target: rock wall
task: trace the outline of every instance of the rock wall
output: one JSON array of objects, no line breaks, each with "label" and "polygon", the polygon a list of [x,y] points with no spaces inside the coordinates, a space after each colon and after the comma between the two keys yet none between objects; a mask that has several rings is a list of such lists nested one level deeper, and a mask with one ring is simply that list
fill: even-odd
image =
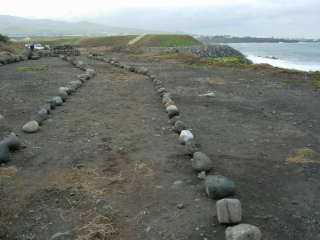
[{"label": "rock wall", "polygon": [[169,48],[153,47],[145,48],[144,50],[148,52],[166,52],[187,53],[191,53],[196,55],[200,57],[209,58],[230,57],[238,57],[245,58],[245,57],[242,53],[231,47],[227,45],[207,45],[205,46],[181,47],[173,47]]}]

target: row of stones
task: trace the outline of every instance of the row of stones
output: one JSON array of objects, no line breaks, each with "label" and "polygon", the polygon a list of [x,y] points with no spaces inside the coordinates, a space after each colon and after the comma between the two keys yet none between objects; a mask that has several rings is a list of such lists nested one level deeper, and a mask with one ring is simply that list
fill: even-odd
[{"label": "row of stones", "polygon": [[[22,128],[23,132],[28,133],[34,133],[38,131],[45,120],[47,120],[52,110],[59,106],[62,106],[69,96],[75,92],[88,80],[94,77],[96,73],[94,69],[88,68],[86,66],[82,61],[77,61],[70,57],[60,56],[62,59],[67,61],[86,72],[77,76],[78,80],[73,81],[69,82],[66,86],[59,88],[57,95],[52,97],[36,112],[31,121],[27,122]],[[0,164],[3,164],[9,162],[10,158],[9,154],[10,150],[14,151],[20,148],[21,144],[16,134],[12,133],[3,139],[0,143]]]},{"label": "row of stones", "polygon": [[89,68],[81,61],[77,61],[71,57],[67,57],[63,55],[59,55],[61,59],[69,62],[76,67],[86,72],[77,76],[79,80],[70,81],[66,86],[62,86],[58,88],[57,95],[52,97],[46,101],[48,102],[42,106],[36,113],[33,117],[31,121],[27,122],[21,129],[26,133],[34,133],[38,131],[40,127],[39,126],[43,124],[44,121],[48,119],[48,115],[50,114],[51,110],[53,110],[57,107],[63,105],[69,97],[71,95],[77,91],[85,82],[95,76],[96,73],[94,69]]},{"label": "row of stones", "polygon": [[18,62],[27,60],[27,57],[22,55],[17,55],[6,52],[2,52],[1,54],[0,52],[0,66],[9,64]]},{"label": "row of stones", "polygon": [[217,217],[220,224],[229,225],[226,230],[226,240],[260,240],[262,236],[261,232],[258,227],[247,224],[239,224],[242,220],[242,213],[241,202],[237,199],[227,197],[235,195],[235,185],[233,181],[223,176],[217,175],[206,175],[213,167],[213,162],[206,154],[200,151],[198,145],[195,140],[192,131],[188,129],[185,123],[181,120],[179,110],[174,101],[169,91],[164,86],[161,80],[157,79],[154,75],[150,74],[148,69],[143,67],[139,68],[119,63],[119,62],[113,59],[109,59],[99,56],[89,55],[89,58],[106,62],[114,66],[139,74],[145,75],[153,82],[155,90],[160,96],[170,122],[173,126],[173,131],[179,134],[179,142],[185,146],[186,150],[191,157],[191,164],[193,169],[197,172],[200,179],[204,179],[205,188],[208,197],[217,200],[216,204],[217,212]]}]

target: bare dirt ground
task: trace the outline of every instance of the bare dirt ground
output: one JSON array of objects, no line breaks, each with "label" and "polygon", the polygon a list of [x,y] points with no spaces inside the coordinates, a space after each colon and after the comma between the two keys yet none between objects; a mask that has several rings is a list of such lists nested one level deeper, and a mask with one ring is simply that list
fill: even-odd
[{"label": "bare dirt ground", "polygon": [[[171,130],[159,98],[154,91],[151,82],[142,76],[112,67],[104,63],[88,61],[98,72],[97,77],[89,81],[61,107],[55,111],[37,134],[27,135],[20,132],[20,128],[32,111],[60,86],[67,82],[75,79],[79,71],[58,59],[49,58],[31,62],[22,62],[0,68],[1,87],[6,86],[1,92],[0,112],[7,120],[3,132],[13,129],[27,147],[11,155],[12,161],[0,170],[0,239],[78,239],[202,239],[224,239],[224,227],[218,225],[215,216],[215,203],[205,196],[202,183],[191,170],[189,158]],[[222,174],[234,180],[237,186],[237,197],[243,202],[244,222],[260,226],[265,240],[282,240],[319,239],[320,220],[319,157],[319,93],[308,84],[301,83],[304,74],[292,74],[272,69],[246,69],[226,67],[194,67],[166,61],[145,61],[122,54],[110,54],[109,57],[117,57],[121,62],[148,67],[169,89],[182,113],[182,118],[192,129],[203,150],[215,161],[214,173]],[[16,73],[16,67],[29,64],[48,64],[49,70],[44,72]],[[215,93],[212,97],[200,96],[209,92]],[[184,207],[180,209],[176,206],[182,203]]]},{"label": "bare dirt ground", "polygon": [[[202,239],[214,236],[223,236],[223,228],[214,224],[215,208],[213,202],[205,197],[201,182],[197,180],[189,167],[189,159],[177,142],[177,136],[170,131],[166,116],[158,98],[154,92],[151,82],[142,76],[116,69],[105,64],[90,62],[98,73],[97,77],[89,81],[61,107],[56,109],[37,134],[25,135],[19,130],[25,116],[9,104],[0,105],[5,117],[11,112],[17,112],[16,118],[11,116],[13,128],[20,136],[26,148],[12,155],[12,161],[6,166],[2,167],[1,185],[0,218],[0,239],[49,239],[61,233],[60,237],[55,239]],[[21,76],[16,76],[15,69],[19,65],[48,63],[52,71],[45,73],[45,80],[51,82],[57,79],[56,72],[59,72],[59,85],[66,81],[74,80],[78,71],[59,59],[42,59],[37,62],[30,62],[15,64],[1,68],[1,74],[13,79],[9,89],[19,88],[21,83],[16,83]],[[30,88],[21,98],[40,95],[38,88]],[[57,87],[55,84],[46,86],[48,93],[55,92]],[[182,210],[176,207],[181,203],[185,206]],[[37,78],[41,73],[34,73],[33,78]],[[19,107],[23,110],[23,102]],[[16,168],[17,172],[13,171],[12,167]],[[34,102],[35,108],[38,102]]]}]

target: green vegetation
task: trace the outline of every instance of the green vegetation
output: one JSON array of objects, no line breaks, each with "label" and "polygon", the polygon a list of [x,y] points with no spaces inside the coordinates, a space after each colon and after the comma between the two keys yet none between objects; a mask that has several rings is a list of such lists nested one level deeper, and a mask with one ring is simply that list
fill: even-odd
[{"label": "green vegetation", "polygon": [[309,163],[319,163],[320,161],[319,154],[313,150],[309,148],[300,148],[302,149],[298,149],[291,153],[287,160],[288,163],[302,164]]},{"label": "green vegetation", "polygon": [[8,37],[4,35],[0,34],[0,42],[8,43],[7,42],[9,41],[9,37]]},{"label": "green vegetation", "polygon": [[37,66],[31,66],[21,67],[17,67],[17,69],[15,69],[19,72],[33,72],[42,71],[46,71],[48,70],[48,66],[46,65],[39,65]]},{"label": "green vegetation", "polygon": [[320,89],[320,71],[318,71],[312,74],[312,84],[315,88]]},{"label": "green vegetation", "polygon": [[178,53],[161,53],[161,54],[157,56],[153,56],[154,58],[159,59],[175,60],[182,63],[201,67],[204,66],[249,66],[248,62],[244,59],[240,57],[231,57],[211,58],[201,58],[192,54]]},{"label": "green vegetation", "polygon": [[240,57],[222,57],[220,58],[210,58],[207,60],[207,64],[210,65],[221,65],[225,66],[230,65],[228,66],[241,65],[247,65],[248,63],[249,62],[245,59]]},{"label": "green vegetation", "polygon": [[134,46],[139,47],[181,47],[192,46],[201,45],[203,44],[191,36],[187,35],[147,35],[144,37],[136,43],[135,42]]}]

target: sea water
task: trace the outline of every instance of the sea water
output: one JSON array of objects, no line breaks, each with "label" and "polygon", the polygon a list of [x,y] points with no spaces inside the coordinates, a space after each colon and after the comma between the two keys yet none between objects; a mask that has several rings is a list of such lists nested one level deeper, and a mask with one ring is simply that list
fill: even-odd
[{"label": "sea water", "polygon": [[243,53],[249,59],[254,63],[258,64],[263,63],[269,64],[273,66],[282,68],[299,70],[304,71],[320,71],[320,42],[303,42],[299,43],[239,43],[227,44]]}]

